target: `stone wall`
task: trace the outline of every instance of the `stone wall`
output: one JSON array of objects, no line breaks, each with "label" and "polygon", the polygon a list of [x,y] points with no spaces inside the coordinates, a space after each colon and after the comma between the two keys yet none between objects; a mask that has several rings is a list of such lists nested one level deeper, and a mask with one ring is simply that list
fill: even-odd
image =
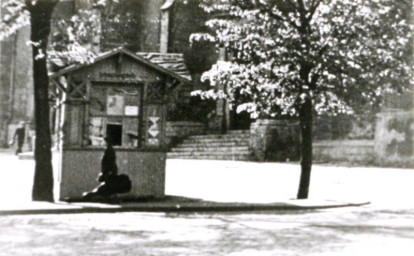
[{"label": "stone wall", "polygon": [[414,130],[414,116],[412,111],[385,111],[387,112],[382,112],[377,115],[377,119],[375,139],[375,149],[377,156],[378,163],[383,166],[414,167],[414,140],[413,136]]},{"label": "stone wall", "polygon": [[175,1],[171,11],[170,18],[170,30],[169,43],[168,47],[169,52],[176,52],[183,53],[188,49],[190,45],[189,38],[192,33],[198,33],[207,31],[207,27],[205,26],[205,22],[208,18],[208,14],[203,11],[199,6],[201,0],[193,0],[189,1]]},{"label": "stone wall", "polygon": [[184,121],[169,121],[167,122],[166,131],[166,136],[169,137],[185,137],[191,135],[198,135],[205,134],[205,126],[204,124],[200,122]]},{"label": "stone wall", "polygon": [[[412,119],[407,119],[408,113],[398,118],[393,114],[384,119],[389,121],[389,127],[400,127],[398,132],[395,130],[386,132],[384,129],[378,127],[384,126],[384,122],[377,124],[377,130],[384,131],[376,136],[376,140],[372,139],[353,139],[323,140],[314,139],[313,144],[313,159],[315,163],[331,163],[367,165],[387,166],[400,166],[402,167],[411,166],[409,159],[413,159],[412,156],[413,150],[412,129],[413,131]],[[280,162],[289,161],[299,161],[300,157],[299,145],[300,141],[300,135],[297,125],[290,122],[277,120],[258,120],[252,124],[250,131],[250,147],[257,161],[276,161]],[[392,115],[395,119],[389,119]],[[387,149],[384,144],[388,145]]]},{"label": "stone wall", "polygon": [[[134,52],[141,51],[158,52],[159,48],[159,36],[160,8],[162,4],[163,0],[121,0],[118,4],[114,4],[113,7],[108,14],[102,14],[102,24],[101,51],[106,51],[118,47],[123,46]],[[114,17],[120,15],[116,18]]]},{"label": "stone wall", "polygon": [[363,113],[365,114],[351,115],[341,115],[325,117],[315,117],[313,136],[314,140],[370,140],[374,139],[375,129],[375,114],[371,113]]},{"label": "stone wall", "polygon": [[376,157],[374,149],[374,140],[326,140],[322,141],[313,141],[313,159],[315,163],[340,163],[353,164],[372,165],[375,163]]},{"label": "stone wall", "polygon": [[11,135],[7,132],[9,125],[21,121],[32,121],[34,114],[33,83],[32,72],[31,48],[25,44],[30,38],[30,27],[27,26],[22,28],[15,34],[0,43],[0,146],[6,146],[8,139]]},{"label": "stone wall", "polygon": [[191,135],[198,135],[205,134],[206,132],[206,128],[204,124],[200,122],[186,121],[167,121],[166,124],[166,131],[167,143],[171,145],[171,144],[175,144],[175,142],[182,140],[182,139]]},{"label": "stone wall", "polygon": [[250,148],[252,151],[256,160],[261,161],[295,161],[299,160],[299,132],[297,124],[293,124],[289,122],[281,120],[258,120],[250,125]]}]

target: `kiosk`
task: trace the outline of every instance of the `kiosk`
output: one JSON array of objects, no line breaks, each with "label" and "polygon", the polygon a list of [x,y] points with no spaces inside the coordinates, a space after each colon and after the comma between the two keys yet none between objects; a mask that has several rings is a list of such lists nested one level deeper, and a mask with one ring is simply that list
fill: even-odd
[{"label": "kiosk", "polygon": [[100,171],[101,159],[104,151],[103,138],[109,135],[113,140],[120,174],[127,174],[132,182],[132,190],[125,196],[134,197],[163,197],[165,188],[166,142],[165,132],[166,122],[166,108],[175,89],[182,85],[190,85],[191,81],[136,54],[119,48],[96,57],[91,63],[80,65],[72,65],[50,75],[51,89],[55,99],[55,129],[57,136],[58,159],[55,166],[55,184],[57,196],[60,200],[70,198],[79,198],[83,192],[93,190],[98,184],[96,179]]}]

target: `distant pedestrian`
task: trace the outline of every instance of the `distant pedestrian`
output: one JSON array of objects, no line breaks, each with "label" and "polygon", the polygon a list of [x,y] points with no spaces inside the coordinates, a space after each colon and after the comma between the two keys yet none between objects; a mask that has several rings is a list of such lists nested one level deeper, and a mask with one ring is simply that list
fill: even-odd
[{"label": "distant pedestrian", "polygon": [[19,122],[18,126],[15,131],[11,144],[14,144],[15,141],[17,141],[17,148],[15,152],[16,156],[17,155],[20,153],[22,153],[22,148],[24,143],[25,137],[25,124],[22,120],[21,122]]}]

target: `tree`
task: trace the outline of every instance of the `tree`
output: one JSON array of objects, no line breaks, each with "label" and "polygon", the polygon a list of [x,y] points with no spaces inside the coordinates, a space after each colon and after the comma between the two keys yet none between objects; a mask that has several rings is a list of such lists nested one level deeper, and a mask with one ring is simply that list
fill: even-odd
[{"label": "tree", "polygon": [[[207,22],[213,33],[198,38],[209,38],[219,46],[225,47],[230,55],[230,61],[219,62],[203,75],[203,80],[208,80],[214,86],[220,83],[227,86],[227,91],[220,91],[216,88],[205,92],[194,92],[205,97],[223,97],[234,103],[238,111],[248,111],[253,118],[268,117],[277,118],[291,116],[299,118],[301,141],[301,175],[297,198],[304,199],[308,197],[310,184],[312,161],[312,130],[313,118],[315,114],[329,113],[333,115],[340,113],[352,114],[354,102],[363,102],[369,105],[379,105],[384,92],[402,92],[412,85],[412,48],[411,1],[406,0],[228,0],[203,0],[202,7],[214,17]],[[236,94],[249,98],[248,102],[237,104]]]},{"label": "tree", "polygon": [[[123,17],[119,14],[117,9],[125,3],[118,0],[94,0],[89,2],[85,1],[82,6],[73,13],[69,20],[62,19],[55,21],[54,30],[50,37],[50,42],[48,48],[48,62],[50,71],[55,71],[73,64],[81,64],[90,63],[100,50],[101,38],[105,37],[105,33],[108,28],[102,30],[102,19],[109,28],[113,30],[112,26],[122,26],[133,20],[129,16]],[[125,41],[122,37],[118,39],[122,45]]]},{"label": "tree", "polygon": [[[47,52],[48,42],[51,26],[51,19],[54,8],[59,0],[8,0],[2,6],[5,10],[7,14],[3,16],[0,25],[0,40],[1,40],[14,33],[23,26],[31,25],[31,37],[33,69],[34,93],[36,134],[35,149],[35,172],[32,193],[32,199],[35,201],[53,201],[53,176],[51,146],[51,138],[49,116],[49,105],[48,90],[49,84],[47,64]],[[96,1],[96,5],[101,6],[106,6],[106,1]],[[72,63],[77,61],[82,62],[84,58],[71,58]],[[73,53],[80,49],[80,47],[68,47]],[[71,42],[76,45],[81,45],[75,42]],[[55,51],[54,55],[59,55]]]},{"label": "tree", "polygon": [[35,147],[35,171],[33,188],[32,193],[32,199],[36,201],[53,201],[53,172],[51,160],[51,141],[49,121],[48,80],[48,75],[46,63],[46,51],[50,27],[52,13],[57,0],[41,0],[37,1],[27,0],[23,1],[15,0],[8,0],[3,6],[7,13],[2,20],[0,30],[0,39],[4,38],[12,34],[20,28],[29,24],[31,25],[31,40],[32,50],[34,91],[36,136]]},{"label": "tree", "polygon": [[51,148],[51,140],[49,118],[49,96],[48,92],[49,82],[46,59],[46,52],[48,39],[50,31],[52,11],[58,0],[49,0],[37,1],[25,0],[26,5],[30,15],[33,69],[35,118],[36,133],[35,148],[34,152],[35,158],[35,168],[34,181],[32,193],[32,199],[35,201],[48,201],[53,202],[53,176]]}]

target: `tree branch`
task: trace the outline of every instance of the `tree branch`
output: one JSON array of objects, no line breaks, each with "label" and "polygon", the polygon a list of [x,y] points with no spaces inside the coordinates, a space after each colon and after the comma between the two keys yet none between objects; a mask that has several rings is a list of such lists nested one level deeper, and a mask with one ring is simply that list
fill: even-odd
[{"label": "tree branch", "polygon": [[299,25],[298,27],[295,23],[288,19],[288,17],[284,17],[276,14],[273,12],[273,8],[272,7],[274,7],[278,8],[277,4],[271,7],[270,7],[263,4],[258,3],[258,7],[261,12],[269,14],[270,18],[271,16],[272,18],[280,21],[289,23],[291,26],[297,29],[299,29]]},{"label": "tree branch", "polygon": [[323,0],[312,0],[312,2],[309,13],[309,17],[307,19],[309,23],[312,20],[313,16],[315,13],[320,4]]},{"label": "tree branch", "polygon": [[290,0],[286,0],[286,4],[287,3],[292,7],[293,7],[294,10],[298,9],[297,8],[297,7],[294,2]]},{"label": "tree branch", "polygon": [[301,8],[301,11],[305,11],[306,10],[303,0],[297,0],[299,7],[300,10]]}]

